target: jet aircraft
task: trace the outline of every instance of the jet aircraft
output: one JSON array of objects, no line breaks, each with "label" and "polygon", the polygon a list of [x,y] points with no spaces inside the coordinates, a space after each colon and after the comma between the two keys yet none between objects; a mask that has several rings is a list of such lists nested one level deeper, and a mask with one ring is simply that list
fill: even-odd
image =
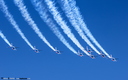
[{"label": "jet aircraft", "polygon": [[41,51],[38,49],[34,46],[34,50],[33,48],[34,52],[39,53]]},{"label": "jet aircraft", "polygon": [[101,52],[100,53],[99,55],[104,58],[107,56]]},{"label": "jet aircraft", "polygon": [[55,48],[55,52],[58,54],[61,54],[61,50],[60,52],[57,48]]},{"label": "jet aircraft", "polygon": [[91,57],[89,58],[95,59],[95,56],[91,54],[87,56]]},{"label": "jet aircraft", "polygon": [[86,49],[88,53],[92,53],[93,51],[93,50],[88,48],[88,47],[87,45]]},{"label": "jet aircraft", "polygon": [[13,50],[17,50],[18,47],[15,47],[12,43],[11,46],[8,48],[11,48]]},{"label": "jet aircraft", "polygon": [[116,58],[112,57],[112,55],[110,55],[110,59],[115,62],[116,60],[117,62]]},{"label": "jet aircraft", "polygon": [[78,49],[77,55],[78,53],[78,56],[82,56],[80,57],[84,56],[82,52],[81,54]]}]

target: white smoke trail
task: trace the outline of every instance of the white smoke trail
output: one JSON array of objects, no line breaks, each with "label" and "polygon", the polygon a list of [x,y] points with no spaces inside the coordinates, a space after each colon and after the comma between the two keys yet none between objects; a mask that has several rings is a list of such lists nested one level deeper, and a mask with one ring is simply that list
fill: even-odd
[{"label": "white smoke trail", "polygon": [[33,5],[34,6],[36,10],[39,14],[41,18],[49,27],[53,32],[65,46],[74,53],[77,54],[77,53],[74,49],[67,41],[64,37],[56,26],[51,18],[49,18],[48,14],[47,16],[47,11],[44,6],[42,6],[41,2],[37,0],[31,0]]},{"label": "white smoke trail", "polygon": [[32,19],[26,8],[26,7],[23,2],[22,0],[14,0],[15,5],[18,7],[21,13],[24,18],[32,28],[35,32],[47,45],[54,51],[56,50],[53,48],[53,47],[43,35],[35,23]]},{"label": "white smoke trail", "polygon": [[75,37],[73,33],[72,33],[70,29],[67,25],[66,23],[62,18],[59,12],[55,6],[55,4],[50,0],[45,0],[46,3],[49,9],[49,10],[53,16],[55,20],[58,24],[59,26],[60,24],[60,26],[63,30],[64,33],[74,42],[77,46],[78,47],[86,54],[89,56],[91,55],[86,51]]},{"label": "white smoke trail", "polygon": [[22,32],[20,28],[19,27],[11,14],[9,13],[8,8],[5,4],[4,0],[0,0],[0,5],[1,9],[5,15],[8,20],[13,26],[22,38],[33,50],[34,48],[25,36]]},{"label": "white smoke trail", "polygon": [[[78,7],[77,8],[75,0],[67,0],[70,2],[68,2],[71,8],[72,8],[72,12],[74,13],[74,16],[77,20],[81,28],[87,35],[90,39],[90,41],[91,39],[93,43],[103,52],[110,58],[111,57],[101,46],[98,42],[93,36],[92,34],[87,27],[87,25],[85,24],[81,14]],[[77,16],[77,17],[76,18],[76,16]]]},{"label": "white smoke trail", "polygon": [[63,7],[62,8],[64,11],[70,22],[75,29],[83,40],[93,49],[96,53],[101,54],[94,46],[89,40],[79,26],[76,19],[75,18],[73,14],[69,5],[68,4],[67,0],[60,0],[63,2],[62,5]]},{"label": "white smoke trail", "polygon": [[2,32],[3,31],[0,31],[0,35],[3,40],[11,47],[12,45],[11,44],[7,39]]}]

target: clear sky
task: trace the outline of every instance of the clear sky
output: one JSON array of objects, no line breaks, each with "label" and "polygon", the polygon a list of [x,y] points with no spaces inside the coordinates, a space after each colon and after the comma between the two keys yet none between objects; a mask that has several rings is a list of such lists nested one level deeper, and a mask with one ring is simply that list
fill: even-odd
[{"label": "clear sky", "polygon": [[[108,53],[113,55],[113,57],[118,58],[117,62],[113,62],[109,59],[107,58],[103,58],[99,56],[94,59],[89,58],[91,57],[86,56],[80,57],[73,53],[60,42],[59,40],[53,33],[47,25],[43,22],[38,13],[34,8],[30,0],[23,0],[32,18],[35,22],[43,34],[53,47],[57,47],[61,52],[62,50],[62,54],[58,55],[43,42],[32,29],[24,19],[21,15],[20,11],[18,9],[15,5],[13,1],[14,0],[4,0],[6,4],[8,7],[9,11],[13,16],[20,28],[32,45],[37,47],[37,48],[41,50],[40,53],[35,53],[25,42],[16,31],[4,15],[4,14],[1,10],[0,13],[0,28],[8,40],[14,45],[19,48],[15,51],[9,48],[7,47],[9,47],[4,41],[1,37],[0,40],[0,77],[28,77],[32,79],[30,80],[128,80],[128,56],[127,52],[128,38],[127,36],[128,32],[128,1],[126,0],[76,0],[76,3],[80,10],[86,24],[93,35],[96,39],[101,45]],[[70,28],[71,28],[73,33],[82,45],[82,46],[86,47],[87,45],[79,36],[75,30],[70,24],[63,11],[59,7],[59,10],[61,13],[66,22],[68,23]],[[62,33],[66,39],[71,45],[75,50],[79,50],[79,48],[75,46],[69,38],[62,32]],[[59,0],[55,0],[55,2],[59,2],[61,2]],[[95,52],[91,54],[97,55],[99,54],[95,53]],[[60,7],[59,3],[55,6]],[[60,26],[57,26],[61,31]],[[97,47],[96,48],[99,50]]]}]

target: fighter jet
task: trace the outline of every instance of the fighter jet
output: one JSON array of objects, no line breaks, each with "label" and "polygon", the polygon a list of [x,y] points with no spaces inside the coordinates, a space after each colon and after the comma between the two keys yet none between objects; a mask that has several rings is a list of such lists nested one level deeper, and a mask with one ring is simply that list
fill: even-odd
[{"label": "fighter jet", "polygon": [[18,47],[15,47],[12,43],[11,46],[8,47],[11,48],[13,50],[17,50]]},{"label": "fighter jet", "polygon": [[55,48],[55,52],[58,54],[61,54],[61,50],[60,52],[57,48]]},{"label": "fighter jet", "polygon": [[41,51],[38,49],[34,46],[34,50],[33,48],[34,52],[39,53]]},{"label": "fighter jet", "polygon": [[84,56],[82,52],[81,54],[78,49],[77,55],[78,53],[78,56],[82,56],[80,57]]},{"label": "fighter jet", "polygon": [[108,58],[115,62],[116,60],[117,62],[116,58],[112,57],[112,55],[110,55],[110,58]]},{"label": "fighter jet", "polygon": [[92,53],[93,51],[93,50],[88,48],[88,46],[86,46],[86,49],[88,53]]}]

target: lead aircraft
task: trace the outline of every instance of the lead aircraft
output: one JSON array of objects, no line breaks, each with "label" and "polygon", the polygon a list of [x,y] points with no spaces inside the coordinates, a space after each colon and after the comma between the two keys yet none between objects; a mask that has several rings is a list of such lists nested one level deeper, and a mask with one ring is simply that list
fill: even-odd
[{"label": "lead aircraft", "polygon": [[112,57],[112,55],[110,55],[110,59],[115,62],[116,60],[117,62],[116,58]]}]

